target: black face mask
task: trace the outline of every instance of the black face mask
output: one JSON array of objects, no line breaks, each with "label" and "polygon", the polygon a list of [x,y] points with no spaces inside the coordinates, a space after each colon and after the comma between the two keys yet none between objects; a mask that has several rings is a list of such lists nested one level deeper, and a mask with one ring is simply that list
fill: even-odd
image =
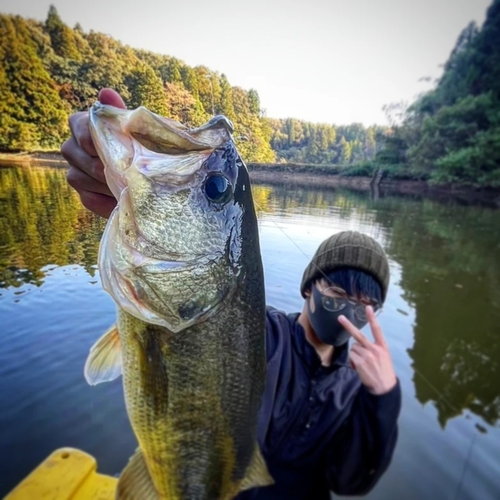
[{"label": "black face mask", "polygon": [[[355,326],[359,329],[363,328],[367,323],[357,319],[354,314],[354,309],[352,305],[348,304],[341,310],[335,312],[325,309],[322,300],[323,294],[313,284],[312,289],[312,297],[307,298],[307,303],[308,313],[311,325],[315,333],[322,342],[337,347],[346,344],[351,336],[338,321],[339,315],[344,315]],[[315,312],[311,312],[310,302],[313,298],[315,306]]]}]

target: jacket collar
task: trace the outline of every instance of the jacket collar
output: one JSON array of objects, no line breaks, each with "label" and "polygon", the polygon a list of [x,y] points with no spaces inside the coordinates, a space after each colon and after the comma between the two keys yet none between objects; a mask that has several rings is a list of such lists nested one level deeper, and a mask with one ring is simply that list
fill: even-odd
[{"label": "jacket collar", "polygon": [[333,371],[338,367],[347,365],[348,361],[348,343],[338,347],[335,347],[332,360],[330,366],[322,366],[320,357],[313,346],[307,340],[304,328],[298,322],[299,313],[288,314],[288,319],[291,324],[292,338],[292,342],[296,351],[303,360],[310,368],[313,374],[319,370],[329,373]]}]

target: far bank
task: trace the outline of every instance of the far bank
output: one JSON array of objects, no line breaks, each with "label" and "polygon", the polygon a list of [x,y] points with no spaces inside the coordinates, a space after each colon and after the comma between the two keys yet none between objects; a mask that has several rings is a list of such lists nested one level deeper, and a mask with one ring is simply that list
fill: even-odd
[{"label": "far bank", "polygon": [[[405,180],[363,175],[354,175],[353,169],[348,170],[344,167],[336,165],[280,164],[269,164],[249,163],[248,167],[252,181],[259,183],[263,183],[287,185],[291,189],[302,186],[323,188],[327,187],[336,188],[341,187],[369,193],[374,198],[382,197],[388,195],[398,195],[424,197],[438,201],[456,200],[464,204],[480,204],[500,209],[500,188],[480,187],[475,187],[452,184],[440,185],[435,185],[423,180]],[[0,153],[0,166],[18,165],[33,166],[45,166],[67,168],[67,163],[59,152],[35,152],[15,154]]]}]

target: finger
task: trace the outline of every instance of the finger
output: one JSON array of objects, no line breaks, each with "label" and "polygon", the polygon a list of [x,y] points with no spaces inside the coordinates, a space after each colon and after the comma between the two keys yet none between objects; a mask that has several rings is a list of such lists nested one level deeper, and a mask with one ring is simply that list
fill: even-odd
[{"label": "finger", "polygon": [[69,116],[69,126],[73,137],[76,141],[79,147],[83,149],[86,154],[92,157],[97,157],[98,155],[91,136],[89,128],[89,117],[87,112],[79,112]]},{"label": "finger", "polygon": [[340,315],[338,318],[339,323],[343,326],[350,335],[360,344],[365,347],[370,347],[371,343],[344,315]]},{"label": "finger", "polygon": [[363,362],[363,358],[358,353],[354,352],[351,350],[349,353],[349,358],[355,369],[357,369],[357,367],[361,366]]},{"label": "finger", "polygon": [[387,347],[387,344],[381,328],[376,318],[376,316],[371,306],[366,306],[366,314],[371,330],[375,343],[383,347]]},{"label": "finger", "polygon": [[88,209],[97,214],[105,218],[109,218],[111,214],[117,203],[115,198],[101,194],[96,193],[83,190],[79,192],[79,193],[82,204]]},{"label": "finger", "polygon": [[62,155],[70,165],[77,168],[100,183],[106,183],[104,172],[104,166],[98,157],[93,157],[87,154],[78,144],[74,136],[73,136],[62,145],[61,150]]},{"label": "finger", "polygon": [[113,196],[113,195],[106,183],[101,182],[97,181],[92,177],[87,174],[80,169],[71,165],[67,172],[66,177],[67,181],[73,188],[79,192],[84,191],[94,192],[99,194],[103,194],[109,196]]},{"label": "finger", "polygon": [[356,342],[357,343],[353,343],[350,350],[361,356],[364,356],[367,350],[367,349],[360,344]]},{"label": "finger", "polygon": [[117,92],[112,89],[108,88],[103,88],[99,93],[98,100],[103,104],[114,106],[119,108],[126,109],[126,106],[121,96]]}]

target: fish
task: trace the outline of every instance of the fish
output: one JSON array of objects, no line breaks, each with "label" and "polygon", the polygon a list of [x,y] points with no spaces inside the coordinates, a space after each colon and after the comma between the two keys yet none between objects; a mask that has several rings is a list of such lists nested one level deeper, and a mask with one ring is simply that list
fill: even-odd
[{"label": "fish", "polygon": [[118,202],[108,221],[100,242],[98,264],[102,286],[114,300],[117,310],[116,323],[92,346],[84,368],[85,379],[92,385],[122,377],[126,410],[139,446],[119,477],[115,498],[121,500],[230,500],[246,489],[273,484],[257,441],[257,423],[266,376],[264,279],[257,224],[248,171],[236,148],[232,122],[222,115],[215,116],[202,126],[193,128],[154,113],[144,107],[126,110],[96,102],[89,109],[89,128],[98,154],[104,165],[107,184]]}]

